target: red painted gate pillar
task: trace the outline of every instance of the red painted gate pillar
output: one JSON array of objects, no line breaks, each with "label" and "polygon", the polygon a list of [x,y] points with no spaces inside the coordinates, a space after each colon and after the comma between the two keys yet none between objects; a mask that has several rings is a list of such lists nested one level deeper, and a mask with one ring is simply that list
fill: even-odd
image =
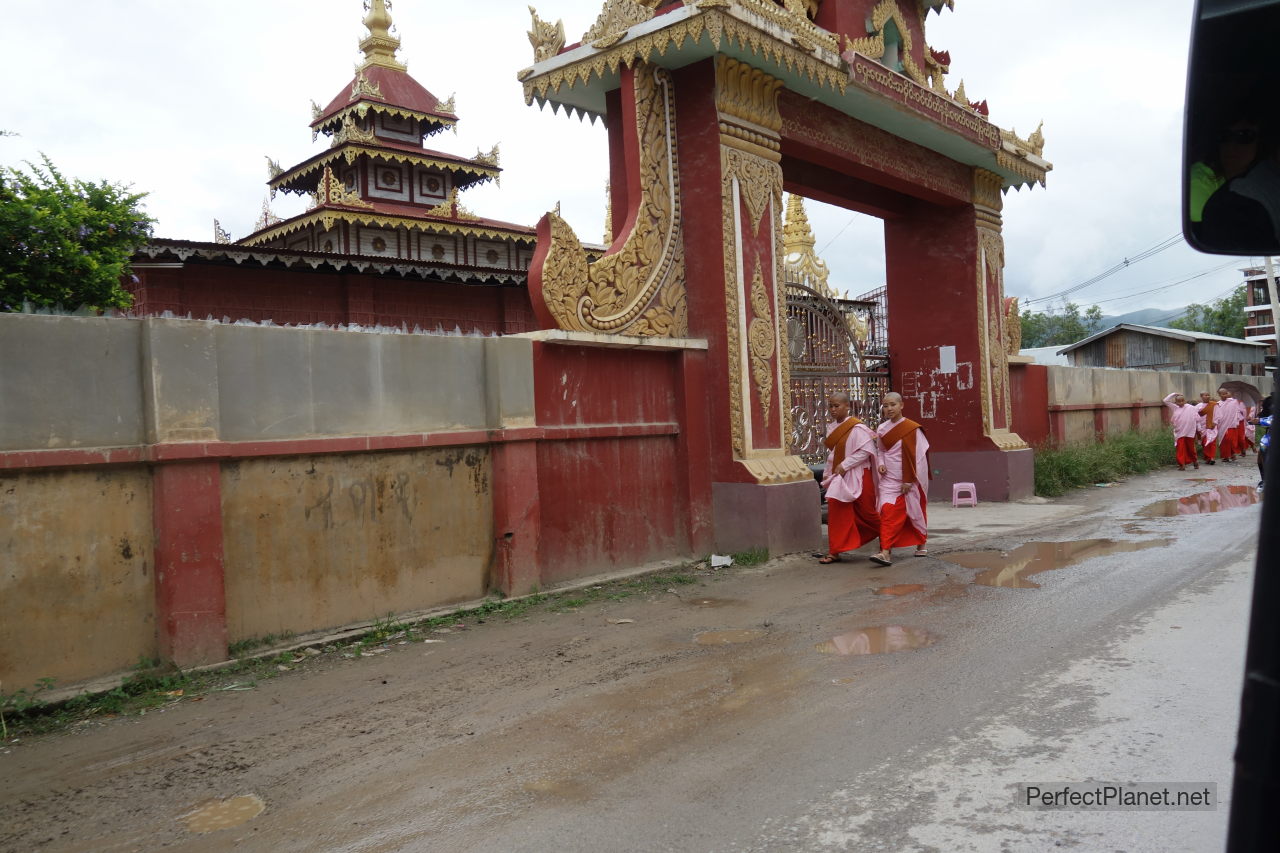
[{"label": "red painted gate pillar", "polygon": [[1004,249],[1001,233],[1001,178],[991,172],[975,168],[972,204],[949,206],[919,203],[907,215],[886,220],[885,228],[890,354],[894,388],[903,395],[907,415],[921,422],[930,440],[934,495],[947,495],[953,482],[974,482],[984,500],[1015,500],[1033,495],[1033,453],[1012,428],[1008,359],[1009,339],[1004,311],[1003,277]]}]

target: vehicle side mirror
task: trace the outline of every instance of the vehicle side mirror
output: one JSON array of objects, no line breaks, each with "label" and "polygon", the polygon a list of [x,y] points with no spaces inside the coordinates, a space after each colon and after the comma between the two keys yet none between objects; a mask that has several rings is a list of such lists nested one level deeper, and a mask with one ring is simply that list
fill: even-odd
[{"label": "vehicle side mirror", "polygon": [[1254,256],[1280,254],[1280,87],[1275,71],[1276,47],[1280,42],[1280,0],[1197,0],[1189,60],[1184,137],[1183,182],[1183,231],[1188,243],[1202,252]]}]

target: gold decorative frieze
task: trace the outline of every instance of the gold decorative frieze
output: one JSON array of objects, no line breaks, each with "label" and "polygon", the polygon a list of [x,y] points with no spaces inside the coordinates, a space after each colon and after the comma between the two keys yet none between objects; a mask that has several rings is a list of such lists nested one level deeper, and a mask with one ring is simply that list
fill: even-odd
[{"label": "gold decorative frieze", "polygon": [[565,45],[566,37],[563,21],[558,19],[554,25],[541,19],[533,6],[528,7],[532,20],[532,28],[527,34],[534,51],[534,62],[541,62],[556,56]]},{"label": "gold decorative frieze", "polygon": [[1052,164],[1047,164],[1040,166],[1023,157],[1016,156],[1002,149],[996,152],[996,162],[999,167],[1023,178],[1030,183],[1038,183],[1045,187],[1047,172],[1052,170]]},{"label": "gold decorative frieze", "polygon": [[479,148],[473,159],[481,163],[491,166],[498,167],[500,163],[500,157],[499,144],[496,142],[488,152],[482,152]]},{"label": "gold decorative frieze", "polygon": [[652,19],[659,0],[607,0],[594,24],[582,37],[581,42],[597,48],[609,47],[621,40],[631,27]]},{"label": "gold decorative frieze", "polygon": [[[848,39],[845,44],[847,48],[875,60],[883,59],[886,51],[884,29],[889,22],[893,22],[900,37],[901,46],[898,55],[904,73],[921,86],[929,86],[929,81],[925,72],[917,65],[912,56],[913,41],[911,31],[896,0],[882,0],[873,9],[868,20],[868,36],[860,39]],[[925,53],[929,52],[926,46]]]},{"label": "gold decorative frieze", "polygon": [[452,220],[448,222],[411,217],[329,208],[316,208],[285,222],[275,221],[280,226],[263,231],[261,224],[254,231],[262,231],[238,242],[242,245],[264,245],[281,238],[317,226],[330,230],[339,221],[370,227],[401,228],[433,234],[445,234],[496,240],[511,240],[531,247],[535,242],[534,235],[482,224],[472,224]]},{"label": "gold decorative frieze", "polygon": [[279,176],[271,182],[271,187],[288,191],[299,191],[285,185],[299,180],[339,162],[344,162],[349,165],[354,164],[360,157],[367,157],[374,161],[421,166],[431,169],[484,178],[496,178],[498,173],[495,167],[464,160],[451,160],[425,154],[370,147],[349,147],[339,150],[331,150],[310,162],[296,167]]},{"label": "gold decorative frieze", "polygon": [[782,119],[777,106],[778,93],[783,85],[782,81],[756,68],[725,55],[717,55],[716,60],[716,105],[722,124],[731,123],[768,131],[776,137],[782,129]]},{"label": "gold decorative frieze", "polygon": [[459,191],[456,186],[451,189],[445,201],[423,212],[424,216],[461,219],[475,221],[481,218],[465,208],[459,201]]},{"label": "gold decorative frieze", "polygon": [[1018,136],[1015,129],[1001,130],[1001,136],[1003,141],[1015,149],[1013,153],[1019,156],[1033,155],[1037,157],[1042,157],[1045,142],[1043,134],[1043,121],[1041,121],[1035,131],[1025,140]]},{"label": "gold decorative frieze", "polygon": [[1015,356],[1020,353],[1022,337],[1020,312],[1019,307],[1019,300],[1017,296],[1004,298],[1004,327],[1006,346],[1006,353],[1011,356]]},{"label": "gold decorative frieze", "polygon": [[[727,12],[728,5],[718,0],[701,0],[693,5],[698,13],[641,36],[623,41],[565,66],[535,76],[532,69],[518,75],[523,82],[526,102],[532,104],[536,98],[543,101],[566,85],[571,87],[608,74],[616,74],[621,67],[648,60],[654,55],[663,56],[669,51],[705,38],[719,51],[732,44],[751,51],[765,61],[776,63],[805,78],[843,93],[849,84],[847,71],[834,61],[824,61],[796,47],[789,39],[784,40]],[[734,11],[747,9],[768,20],[796,22],[794,15],[770,0],[735,0]],[[835,37],[809,24],[816,37],[823,37],[820,46],[835,54],[837,49]]]},{"label": "gold decorative frieze", "polygon": [[984,219],[998,229],[1001,224],[1001,213],[1003,205],[1003,192],[1004,180],[1000,175],[981,168],[974,168],[973,200],[980,219]]},{"label": "gold decorative frieze", "polygon": [[[440,112],[452,114],[456,113],[456,93],[451,93],[448,99],[442,102],[439,102],[436,109]],[[435,117],[431,117],[436,121]]]},{"label": "gold decorative frieze", "polygon": [[313,197],[313,208],[328,205],[341,205],[345,206],[371,209],[374,205],[360,197],[358,193],[348,188],[334,173],[331,168],[327,167]]},{"label": "gold decorative frieze", "polygon": [[560,329],[646,336],[682,337],[687,333],[686,289],[675,142],[674,94],[669,71],[642,62],[635,68],[634,79],[641,193],[632,230],[616,250],[591,263],[571,227],[556,213],[547,213],[551,241],[540,268],[541,296]]}]

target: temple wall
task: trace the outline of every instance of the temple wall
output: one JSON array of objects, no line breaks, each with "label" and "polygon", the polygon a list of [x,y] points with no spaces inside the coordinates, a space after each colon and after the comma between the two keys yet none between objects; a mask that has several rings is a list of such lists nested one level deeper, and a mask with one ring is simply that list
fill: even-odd
[{"label": "temple wall", "polygon": [[229,643],[275,635],[313,633],[482,598],[493,590],[516,595],[594,573],[704,552],[708,479],[703,391],[704,342],[621,345],[607,335],[578,340],[560,333],[496,337],[397,335],[225,325],[199,321],[26,316],[0,314],[0,681],[8,692],[52,677],[61,686],[128,671],[141,659],[164,658],[185,667],[225,659]]},{"label": "temple wall", "polygon": [[[1011,367],[1011,380],[1018,400],[1029,401],[1015,408],[1014,431],[1033,444],[1062,444],[1094,441],[1098,435],[1110,435],[1132,429],[1154,429],[1169,419],[1162,402],[1165,395],[1177,391],[1185,394],[1190,402],[1197,402],[1200,390],[1212,392],[1225,381],[1243,381],[1260,388],[1261,377],[1135,369],[1085,368],[1014,363]],[[1028,402],[1042,399],[1043,403]]]}]

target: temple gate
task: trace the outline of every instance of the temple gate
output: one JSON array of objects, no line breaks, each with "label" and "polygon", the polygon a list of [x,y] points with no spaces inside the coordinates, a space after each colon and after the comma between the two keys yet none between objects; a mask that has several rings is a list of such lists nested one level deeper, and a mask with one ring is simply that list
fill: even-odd
[{"label": "temple gate", "polygon": [[975,481],[985,500],[1006,500],[1032,494],[1032,451],[1011,429],[1007,351],[1003,306],[1002,190],[1043,182],[1048,169],[1039,130],[1026,141],[989,123],[985,107],[944,85],[950,56],[927,47],[924,28],[928,13],[953,6],[951,0],[607,0],[594,26],[567,49],[563,27],[534,18],[535,65],[519,73],[528,100],[605,120],[609,134],[614,243],[603,257],[591,263],[569,226],[554,212],[542,218],[530,274],[531,298],[542,326],[590,339],[606,335],[615,347],[634,337],[706,340],[707,352],[695,386],[704,389],[705,417],[691,420],[684,429],[705,432],[712,512],[710,540],[720,550],[763,545],[776,552],[811,547],[819,535],[813,481],[807,466],[793,453],[781,217],[784,190],[884,219],[892,382],[930,437],[935,482],[940,491],[956,480]]}]

